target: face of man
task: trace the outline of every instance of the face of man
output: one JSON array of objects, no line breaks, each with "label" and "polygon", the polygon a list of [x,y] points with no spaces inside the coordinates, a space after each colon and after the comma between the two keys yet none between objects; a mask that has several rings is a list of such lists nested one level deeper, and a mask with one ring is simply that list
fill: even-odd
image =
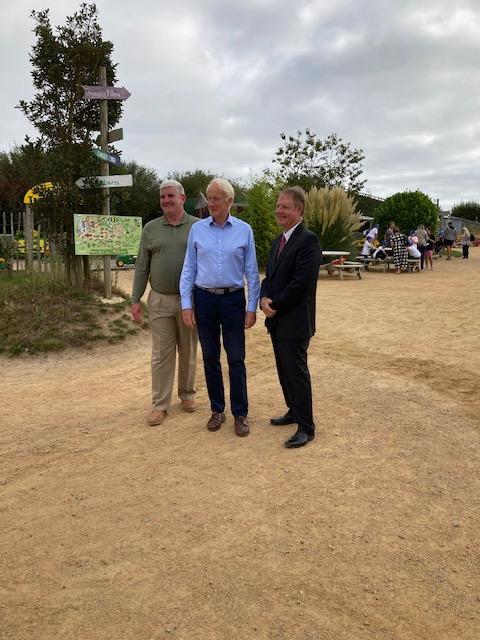
[{"label": "face of man", "polygon": [[276,218],[279,225],[284,231],[288,231],[302,220],[303,213],[302,208],[295,203],[291,195],[283,193],[278,198],[276,206]]},{"label": "face of man", "polygon": [[185,195],[179,193],[176,187],[170,186],[160,190],[160,205],[163,212],[168,218],[170,216],[175,217],[183,215],[183,208],[186,197]]},{"label": "face of man", "polygon": [[208,186],[206,193],[208,208],[210,213],[214,220],[219,219],[227,219],[230,207],[233,202],[232,198],[228,197],[218,184],[214,183]]}]

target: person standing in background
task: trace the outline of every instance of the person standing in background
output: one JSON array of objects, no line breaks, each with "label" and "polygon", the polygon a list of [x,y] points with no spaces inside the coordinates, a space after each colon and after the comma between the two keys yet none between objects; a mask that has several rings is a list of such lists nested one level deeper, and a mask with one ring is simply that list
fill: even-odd
[{"label": "person standing in background", "polygon": [[462,232],[462,246],[463,258],[461,259],[468,259],[469,257],[469,248],[471,244],[471,235],[469,230],[465,227],[463,227]]},{"label": "person standing in background", "polygon": [[419,224],[415,233],[418,239],[417,245],[420,253],[420,259],[421,263],[420,265],[422,271],[424,269],[425,253],[428,242],[428,235],[423,224]]}]

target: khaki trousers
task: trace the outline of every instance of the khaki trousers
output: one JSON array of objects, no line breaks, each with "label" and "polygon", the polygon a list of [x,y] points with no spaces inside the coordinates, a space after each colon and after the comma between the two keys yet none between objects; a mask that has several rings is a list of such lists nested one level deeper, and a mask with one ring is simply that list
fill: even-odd
[{"label": "khaki trousers", "polygon": [[150,327],[152,338],[152,356],[151,360],[152,382],[152,409],[169,411],[171,399],[175,372],[176,352],[178,348],[178,395],[181,400],[193,399],[195,395],[196,356],[198,337],[196,329],[192,330],[185,326],[181,318],[180,295],[173,295],[161,294],[151,290],[149,294],[147,303]]}]

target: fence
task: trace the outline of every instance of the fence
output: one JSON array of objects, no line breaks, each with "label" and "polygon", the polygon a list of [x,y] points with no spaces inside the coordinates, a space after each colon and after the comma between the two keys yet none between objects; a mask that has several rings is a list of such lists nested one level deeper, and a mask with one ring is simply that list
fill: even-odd
[{"label": "fence", "polygon": [[42,230],[40,224],[35,227],[32,213],[28,219],[28,213],[20,211],[2,211],[0,214],[0,237],[12,239],[13,245],[13,256],[10,260],[9,268],[16,270],[26,270],[29,266],[40,271],[47,270],[47,262],[43,259],[49,255],[49,243],[47,238],[42,236]]}]

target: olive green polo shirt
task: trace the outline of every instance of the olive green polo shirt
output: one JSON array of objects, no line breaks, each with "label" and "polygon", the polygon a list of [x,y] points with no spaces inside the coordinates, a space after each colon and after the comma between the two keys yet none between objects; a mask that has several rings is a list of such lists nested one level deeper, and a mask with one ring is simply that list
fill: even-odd
[{"label": "olive green polo shirt", "polygon": [[132,297],[132,304],[139,302],[146,288],[149,279],[152,290],[162,294],[179,294],[179,281],[183,265],[188,235],[193,224],[199,220],[185,212],[179,224],[175,226],[170,224],[165,216],[160,217],[147,223],[143,229],[141,239],[138,256],[136,261]]}]

